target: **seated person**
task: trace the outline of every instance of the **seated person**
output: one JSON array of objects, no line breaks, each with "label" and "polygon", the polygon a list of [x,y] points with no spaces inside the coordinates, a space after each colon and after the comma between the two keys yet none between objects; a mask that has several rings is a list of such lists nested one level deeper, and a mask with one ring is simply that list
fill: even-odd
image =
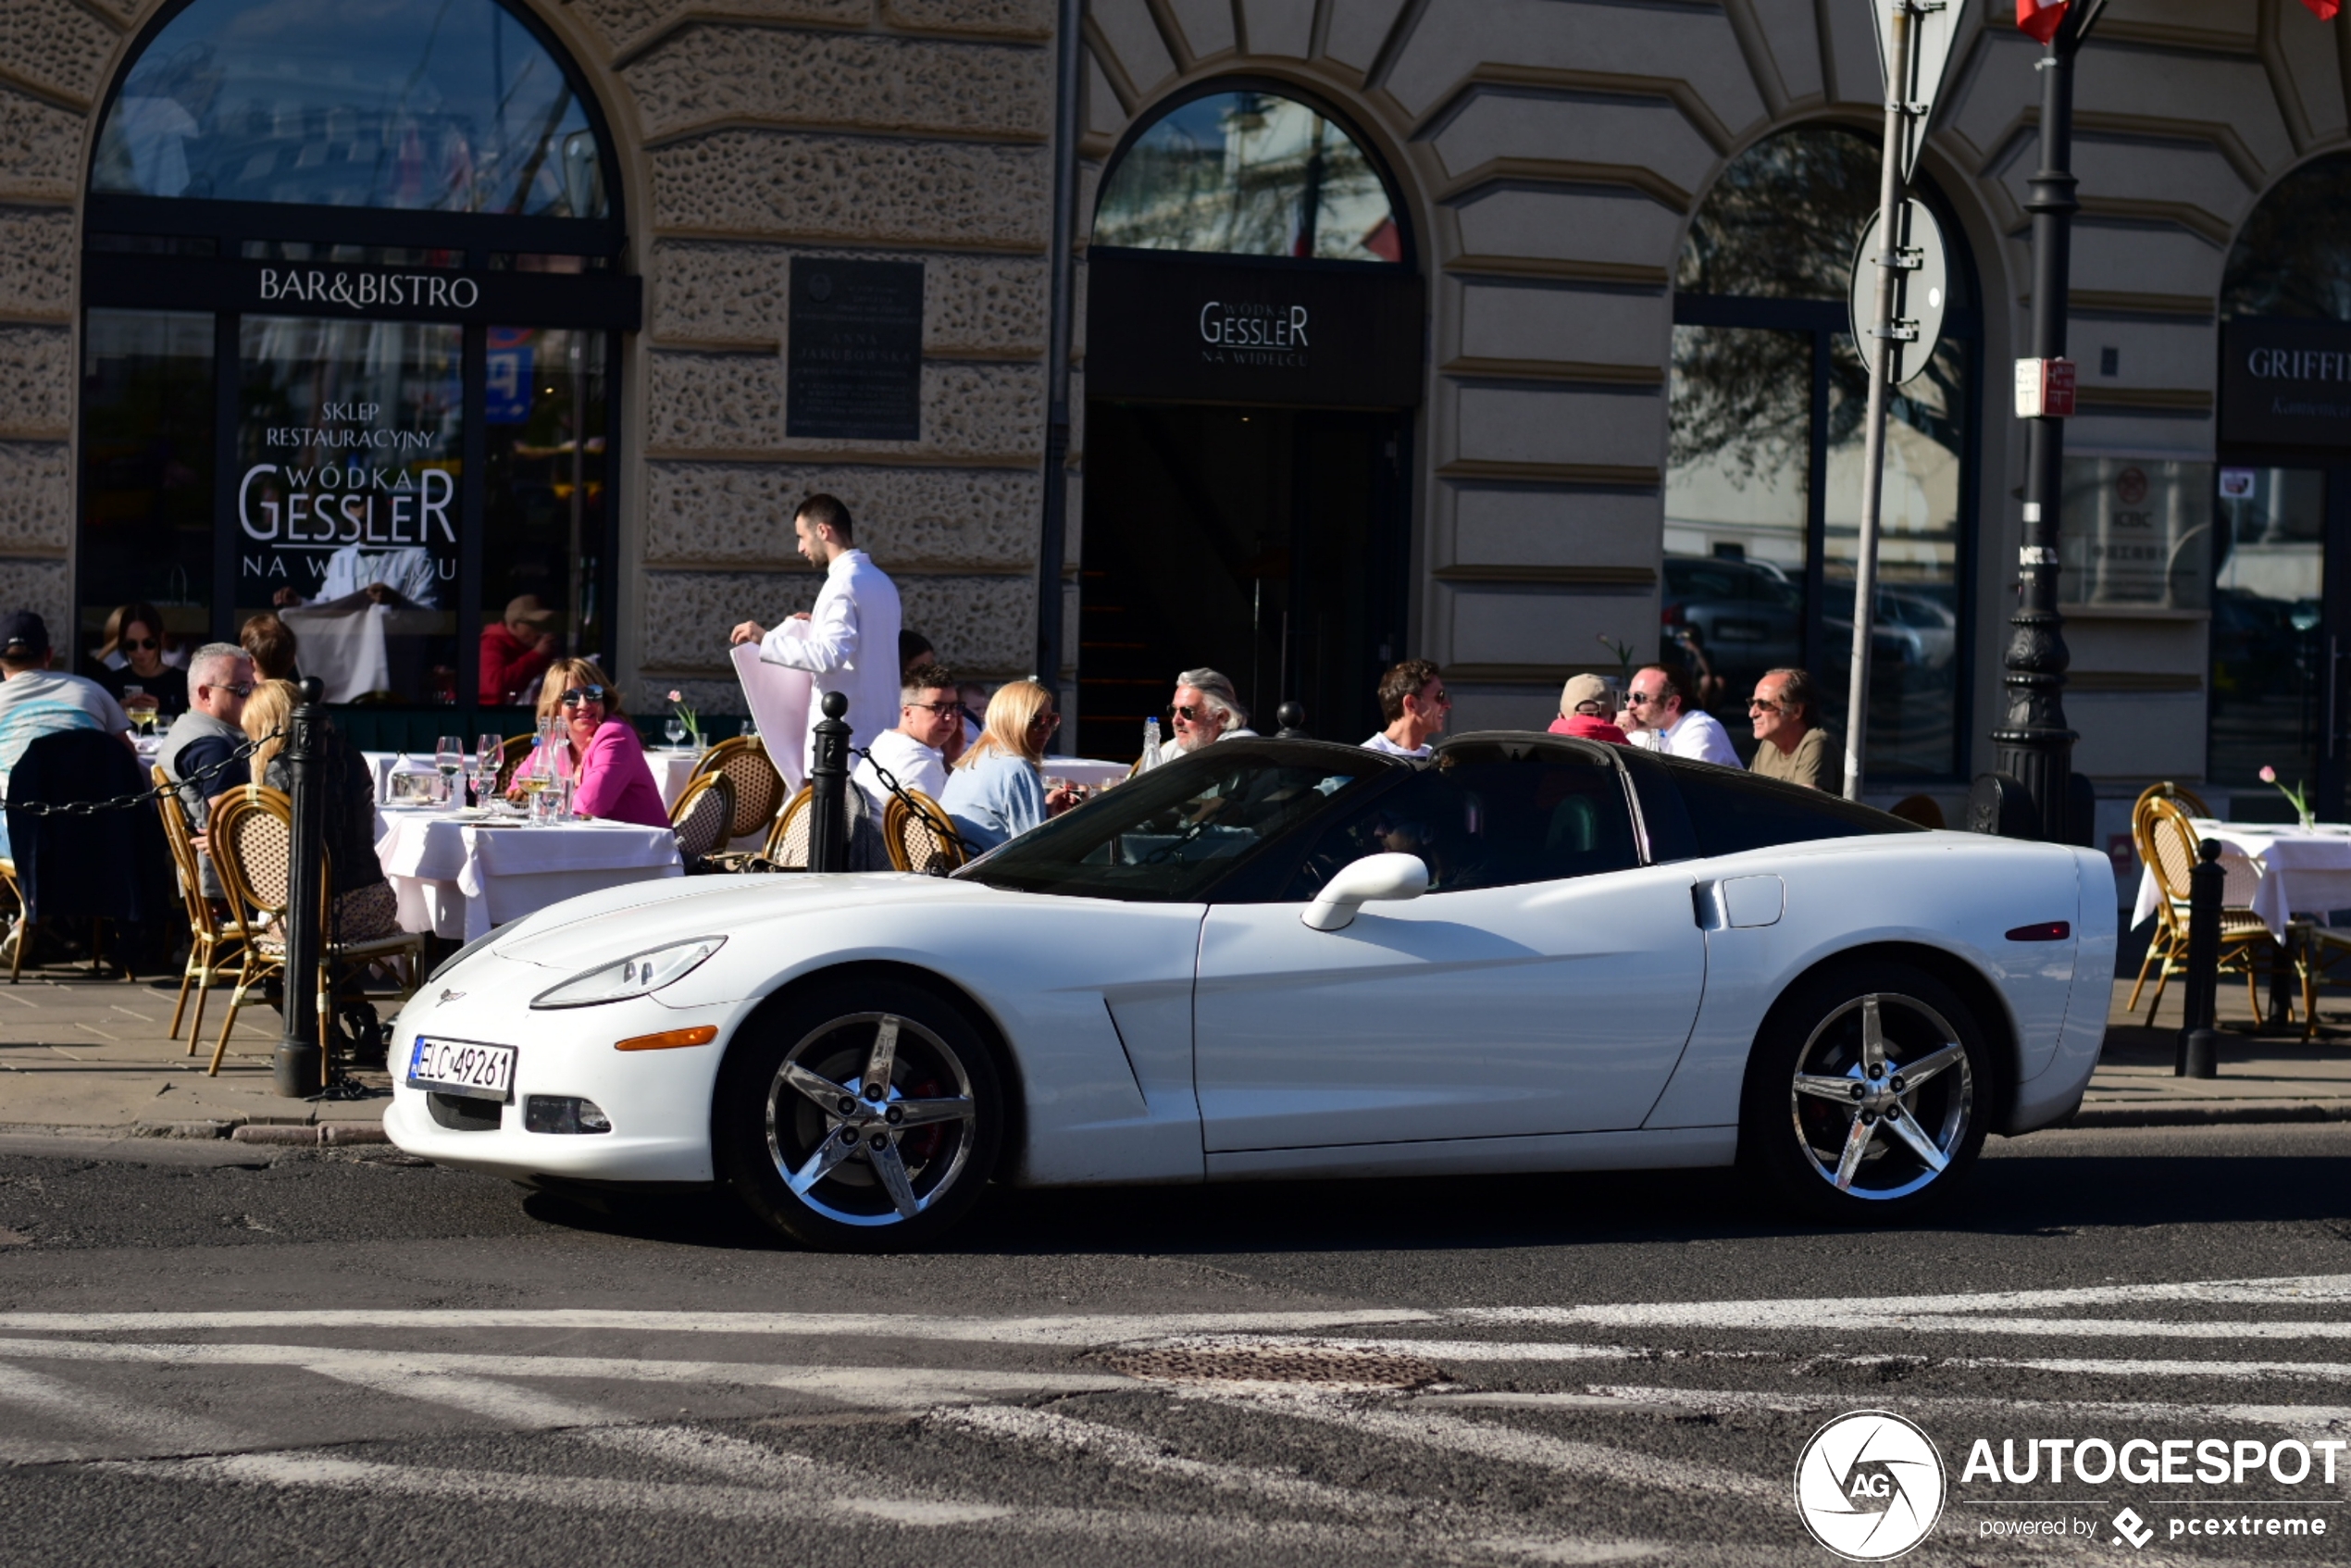
[{"label": "seated person", "polygon": [[189,691],[187,671],[166,662],[167,641],[162,616],[152,604],[133,601],[112,611],[106,625],[106,639],[97,652],[97,681],[120,703],[151,708],[166,721],[187,710]]},{"label": "seated person", "polygon": [[1017,680],[1001,687],[989,702],[983,733],[951,770],[940,800],[960,835],[978,851],[990,849],[1066,810],[1076,801],[1074,792],[1065,789],[1048,794],[1043,786],[1040,766],[1045,748],[1060,721],[1050,691],[1033,680]]},{"label": "seated person", "polygon": [[[247,738],[241,723],[243,710],[255,687],[251,658],[236,644],[209,643],[197,650],[189,662],[191,706],[173,722],[155,763],[175,783],[199,851],[204,852],[211,800],[250,780],[250,761],[235,756]],[[199,861],[203,892],[216,900],[223,895],[208,855]]]},{"label": "seated person", "polygon": [[1752,732],[1759,745],[1749,769],[1761,776],[1778,778],[1831,793],[1842,791],[1842,759],[1834,752],[1828,732],[1821,725],[1814,686],[1808,673],[1800,668],[1773,668],[1758,680],[1749,707]]},{"label": "seated person", "polygon": [[[671,824],[633,725],[620,716],[622,694],[591,660],[559,660],[544,678],[538,703],[540,718],[560,717],[563,723],[553,756],[542,747],[515,771],[517,778],[533,767],[547,768],[549,777],[575,780],[572,806],[574,815],[665,828]],[[519,799],[523,791],[510,784],[509,799]]]},{"label": "seated person", "polygon": [[1615,709],[1606,682],[1597,675],[1582,674],[1571,678],[1563,688],[1558,717],[1549,724],[1548,732],[1626,745],[1628,737],[1608,717]]},{"label": "seated person", "polygon": [[959,735],[962,716],[954,673],[934,663],[914,666],[904,673],[899,727],[876,738],[852,772],[852,781],[864,791],[877,816],[886,811],[891,796],[876,769],[877,762],[903,790],[920,792],[938,802],[947,785],[948,761],[943,749]]},{"label": "seated person", "polygon": [[[44,620],[32,611],[19,611],[0,619],[0,799],[4,799],[6,777],[33,740],[44,735],[72,729],[95,728],[116,733],[128,747],[130,722],[114,698],[92,679],[51,669],[52,651]],[[0,812],[0,858],[10,855],[5,812]]]},{"label": "seated person", "polygon": [[[323,785],[322,839],[328,864],[332,899],[325,931],[330,942],[353,942],[398,935],[397,902],[375,852],[374,772],[367,761],[329,721],[313,731],[319,753],[317,776]],[[298,699],[297,688],[283,679],[262,682],[243,705],[241,726],[247,736],[260,742],[250,760],[265,786],[292,794],[292,780],[282,737]],[[233,791],[214,791],[215,803]]]},{"label": "seated person", "polygon": [[501,620],[485,625],[481,633],[479,666],[479,689],[481,703],[491,705],[516,704],[530,699],[557,653],[556,640],[550,629],[554,615],[534,595],[523,594],[508,602]]},{"label": "seated person", "polygon": [[248,617],[240,628],[239,642],[252,658],[255,679],[300,681],[296,663],[300,642],[293,629],[272,611],[262,611]]}]

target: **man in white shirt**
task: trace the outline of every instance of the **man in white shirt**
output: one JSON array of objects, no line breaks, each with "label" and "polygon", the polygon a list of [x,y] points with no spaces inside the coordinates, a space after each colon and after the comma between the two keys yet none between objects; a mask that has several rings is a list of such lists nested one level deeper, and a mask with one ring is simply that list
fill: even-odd
[{"label": "man in white shirt", "polygon": [[[7,778],[32,741],[44,735],[70,729],[93,728],[116,734],[129,749],[131,723],[115,699],[97,683],[83,677],[51,669],[52,649],[44,619],[31,611],[18,611],[0,618],[0,798],[5,798]],[[10,852],[5,813],[0,813],[0,856]]]},{"label": "man in white shirt", "polygon": [[904,674],[898,727],[873,739],[852,773],[852,781],[865,793],[878,819],[892,799],[876,769],[877,761],[903,790],[921,792],[936,802],[944,792],[948,766],[944,748],[956,734],[964,718],[953,673],[933,662],[912,666]]},{"label": "man in white shirt", "polygon": [[[338,548],[329,558],[315,602],[327,604],[363,592],[376,604],[429,609],[441,608],[438,568],[429,550],[415,545],[366,553],[355,543]],[[278,590],[273,602],[281,608],[306,603],[298,591],[290,587]]]},{"label": "man in white shirt", "polygon": [[1408,660],[1392,666],[1381,678],[1377,693],[1387,727],[1362,743],[1363,748],[1389,754],[1421,758],[1432,755],[1432,738],[1442,732],[1449,716],[1450,702],[1437,665],[1426,660]]},{"label": "man in white shirt", "polygon": [[801,554],[827,574],[812,612],[798,613],[772,631],[751,620],[735,627],[731,642],[758,641],[762,661],[804,670],[815,678],[817,697],[810,705],[806,756],[813,768],[815,725],[823,720],[822,697],[837,691],[847,696],[852,745],[866,745],[897,725],[900,708],[899,632],[902,624],[900,599],[894,584],[853,541],[853,526],[847,505],[829,494],[816,493],[802,501],[794,516],[794,529]]},{"label": "man in white shirt", "polygon": [[1662,666],[1648,666],[1635,673],[1617,723],[1634,746],[1735,768],[1743,765],[1723,724],[1701,710],[1686,709],[1687,697],[1679,677]]}]

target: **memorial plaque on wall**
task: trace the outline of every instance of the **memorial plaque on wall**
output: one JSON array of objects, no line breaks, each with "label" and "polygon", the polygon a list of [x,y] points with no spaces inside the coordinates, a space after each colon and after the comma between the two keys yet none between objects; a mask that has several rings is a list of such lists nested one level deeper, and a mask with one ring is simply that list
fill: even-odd
[{"label": "memorial plaque on wall", "polygon": [[2220,440],[2230,444],[2351,448],[2351,326],[2330,319],[2240,319],[2224,324],[2222,330]]},{"label": "memorial plaque on wall", "polygon": [[1344,407],[1408,407],[1419,402],[1423,372],[1424,294],[1421,278],[1399,267],[1210,256],[1096,247],[1088,255],[1087,391],[1092,396]]},{"label": "memorial plaque on wall", "polygon": [[795,257],[791,263],[786,421],[788,437],[798,439],[869,441],[919,440],[924,284],[923,264]]}]

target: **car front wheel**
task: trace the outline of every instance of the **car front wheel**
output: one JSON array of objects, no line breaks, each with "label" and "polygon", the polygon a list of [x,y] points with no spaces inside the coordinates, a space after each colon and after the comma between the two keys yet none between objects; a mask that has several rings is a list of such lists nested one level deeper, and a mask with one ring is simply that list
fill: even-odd
[{"label": "car front wheel", "polygon": [[901,983],[875,982],[827,986],[753,1026],[728,1058],[714,1128],[716,1164],[738,1194],[764,1221],[805,1245],[830,1251],[888,1251],[922,1247],[947,1232],[976,1201],[995,1163],[1004,1117],[998,1076],[977,1031],[961,1011],[927,990]]},{"label": "car front wheel", "polygon": [[1959,1185],[1983,1147],[1992,1099],[1991,1059],[1984,1033],[1965,1002],[1938,978],[1910,964],[1887,963],[1840,968],[1805,981],[1774,1010],[1762,1034],[1747,1081],[1741,1135],[1741,1157],[1762,1171],[1785,1196],[1814,1213],[1835,1218],[1890,1218],[1937,1201]]}]

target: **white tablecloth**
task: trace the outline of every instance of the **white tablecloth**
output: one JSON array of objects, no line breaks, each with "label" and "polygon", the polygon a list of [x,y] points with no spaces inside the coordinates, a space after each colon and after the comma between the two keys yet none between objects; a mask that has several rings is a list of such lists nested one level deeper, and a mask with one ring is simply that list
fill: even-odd
[{"label": "white tablecloth", "polygon": [[1124,781],[1133,765],[1127,763],[1049,755],[1042,762],[1040,771],[1043,776],[1060,778],[1079,785],[1096,785]]},{"label": "white tablecloth", "polygon": [[[2297,913],[2321,916],[2334,909],[2351,909],[2351,826],[2323,824],[2308,833],[2295,826],[2237,824],[2198,819],[2194,824],[2199,837],[2216,840],[2221,846],[2220,863],[2227,876],[2222,901],[2231,905],[2249,906],[2282,942],[2291,916]],[[2162,902],[2163,893],[2151,870],[2144,873],[2132,919],[2133,927],[2155,914]]]},{"label": "white tablecloth", "polygon": [[646,750],[645,756],[665,808],[673,805],[690,779],[703,754],[690,750],[674,750],[665,747],[655,747]]},{"label": "white tablecloth", "polygon": [[385,828],[376,851],[397,898],[402,928],[468,940],[566,898],[619,884],[683,875],[671,829],[597,822],[536,828],[490,825],[464,819],[445,810],[387,807],[379,815]]}]

